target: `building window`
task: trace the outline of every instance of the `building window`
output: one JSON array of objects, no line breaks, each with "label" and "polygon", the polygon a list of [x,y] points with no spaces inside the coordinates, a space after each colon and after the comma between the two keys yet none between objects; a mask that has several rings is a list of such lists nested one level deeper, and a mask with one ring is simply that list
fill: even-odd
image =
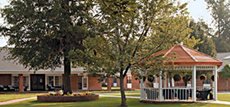
[{"label": "building window", "polygon": [[47,84],[53,86],[62,86],[62,76],[48,76],[47,79]]},{"label": "building window", "polygon": [[127,76],[127,83],[132,83],[132,79],[131,76]]},{"label": "building window", "polygon": [[48,76],[48,82],[47,80],[48,85],[54,86],[54,77],[52,76]]},{"label": "building window", "polygon": [[[28,76],[24,76],[23,79],[23,86],[29,86],[29,77]],[[18,76],[13,76],[13,85],[15,86],[19,86],[19,80]]]},{"label": "building window", "polygon": [[18,76],[13,76],[13,84],[14,86],[18,86],[19,82],[18,80]]},{"label": "building window", "polygon": [[29,80],[28,76],[24,76],[23,79],[23,85],[25,86],[29,86]]},{"label": "building window", "polygon": [[55,76],[55,86],[61,86],[62,84],[62,76]]}]

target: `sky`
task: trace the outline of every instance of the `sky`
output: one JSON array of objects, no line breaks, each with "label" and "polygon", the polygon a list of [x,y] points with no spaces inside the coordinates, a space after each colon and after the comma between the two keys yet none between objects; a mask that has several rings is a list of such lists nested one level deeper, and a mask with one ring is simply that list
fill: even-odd
[{"label": "sky", "polygon": [[[188,4],[188,10],[190,13],[190,17],[194,19],[196,21],[200,20],[200,19],[205,21],[207,24],[212,25],[212,18],[210,14],[210,11],[208,11],[206,2],[203,0],[179,0],[182,2],[187,2]],[[7,38],[3,37],[0,37],[0,47],[5,46],[7,43]],[[0,0],[0,8],[5,7],[3,6],[7,5],[9,0]],[[3,22],[3,20],[1,17],[0,19],[0,24],[4,23]]]}]

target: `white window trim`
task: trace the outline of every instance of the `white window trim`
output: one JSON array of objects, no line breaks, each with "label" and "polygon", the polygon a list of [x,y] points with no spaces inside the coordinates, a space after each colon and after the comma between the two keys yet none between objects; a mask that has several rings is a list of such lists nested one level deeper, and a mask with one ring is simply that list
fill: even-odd
[{"label": "white window trim", "polygon": [[132,87],[132,76],[128,75],[127,77],[127,81],[131,81],[131,83],[127,82],[127,88],[131,89]]},{"label": "white window trim", "polygon": [[[87,76],[83,76],[82,79],[82,90],[88,90],[88,77]],[[86,84],[87,84],[85,88],[84,85],[84,78],[86,78]]]}]

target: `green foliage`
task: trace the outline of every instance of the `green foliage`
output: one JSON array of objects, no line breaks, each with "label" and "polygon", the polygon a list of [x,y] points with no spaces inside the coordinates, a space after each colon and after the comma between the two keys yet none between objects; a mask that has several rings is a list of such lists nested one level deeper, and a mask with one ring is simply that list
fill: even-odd
[{"label": "green foliage", "polygon": [[[101,0],[97,0],[96,19],[101,23],[97,27],[99,31],[98,37],[94,38],[88,38],[83,42],[86,49],[85,54],[81,56],[91,60],[89,62],[81,63],[87,67],[90,71],[100,73],[105,73],[108,75],[119,75],[121,85],[122,105],[125,106],[125,101],[124,88],[122,84],[124,78],[129,70],[136,71],[141,69],[145,71],[146,70],[153,72],[158,66],[156,65],[162,65],[160,56],[159,59],[158,64],[152,65],[145,66],[148,62],[142,62],[145,64],[140,64],[140,60],[148,58],[152,54],[157,51],[168,48],[173,45],[178,43],[183,42],[190,47],[194,47],[197,42],[196,38],[190,38],[189,33],[190,35],[191,30],[188,25],[189,19],[187,13],[186,4],[177,4],[177,1],[163,0],[107,0],[109,1]],[[80,52],[74,51],[77,53],[82,53]]]},{"label": "green foliage", "polygon": [[71,64],[71,59],[69,54],[74,50],[84,50],[83,40],[89,36],[92,36],[95,28],[94,26],[95,22],[92,10],[94,6],[92,0],[80,0],[76,1],[68,0],[11,0],[9,5],[5,7],[1,10],[2,15],[5,20],[6,25],[1,27],[1,34],[4,36],[9,38],[8,42],[8,46],[14,46],[9,50],[10,54],[9,59],[16,60],[20,63],[29,68],[34,70],[43,69],[54,69],[63,65],[64,65],[64,93],[71,92],[70,84]]},{"label": "green foliage", "polygon": [[214,39],[217,49],[218,52],[229,52],[230,50],[230,45],[228,44],[230,40],[230,35],[229,37],[230,31],[230,1],[228,0],[206,0],[207,3],[210,10],[211,10],[212,14],[213,17],[216,25],[216,28],[218,28],[218,30],[215,35],[216,35],[216,38]]},{"label": "green foliage", "polygon": [[[82,59],[88,59],[86,63],[81,63],[84,65],[92,72],[102,72],[113,75],[119,73],[125,76],[129,68],[135,71],[142,68],[147,69],[151,67],[150,71],[154,71],[154,67],[153,65],[146,67],[142,67],[147,64],[139,65],[139,61],[148,57],[157,51],[168,48],[175,44],[182,42],[186,45],[190,47],[194,47],[199,41],[198,39],[189,36],[192,30],[188,26],[189,18],[187,17],[186,4],[181,4],[177,5],[173,2],[165,1],[127,1],[104,1],[98,0],[98,9],[99,13],[97,14],[98,18],[101,22],[99,27],[100,31],[100,37],[94,38],[89,38],[83,42],[86,47],[87,47],[83,57],[79,57],[75,60]],[[159,68],[160,62],[154,66]],[[158,58],[159,62],[163,58]]]},{"label": "green foliage", "polygon": [[8,46],[15,46],[10,51],[11,55],[11,59],[17,60],[24,65],[35,70],[39,69],[43,69],[54,68],[63,64],[62,61],[64,54],[68,54],[69,50],[83,49],[82,41],[89,35],[91,34],[92,27],[89,27],[93,25],[92,15],[89,11],[91,10],[92,4],[89,0],[85,1],[76,1],[50,0],[49,1],[43,0],[37,0],[33,1],[29,0],[14,0],[9,2],[11,4],[2,9],[2,15],[6,22],[7,26],[2,26],[1,30],[1,34],[4,36],[9,37]]},{"label": "green foliage", "polygon": [[224,38],[220,37],[213,37],[213,41],[215,42],[217,52],[229,52],[230,50],[230,48],[229,41]]},{"label": "green foliage", "polygon": [[211,56],[215,57],[217,52],[216,53],[216,49],[215,44],[213,40],[214,36],[212,35],[211,30],[209,27],[204,21],[201,20],[197,22],[191,21],[190,24],[190,28],[193,30],[191,34],[190,35],[190,36],[200,40],[200,42],[194,47],[198,49],[198,51],[199,51],[207,54]]},{"label": "green foliage", "polygon": [[229,78],[230,76],[230,65],[225,65],[224,68],[223,67],[221,74],[220,72],[221,76],[221,77],[225,78]]}]

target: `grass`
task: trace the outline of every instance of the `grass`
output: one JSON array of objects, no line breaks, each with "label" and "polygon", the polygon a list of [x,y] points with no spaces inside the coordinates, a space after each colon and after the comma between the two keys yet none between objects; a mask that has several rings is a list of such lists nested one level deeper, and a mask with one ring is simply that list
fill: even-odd
[{"label": "grass", "polygon": [[218,94],[218,100],[222,101],[226,101],[230,102],[230,94],[222,93],[223,94]]},{"label": "grass", "polygon": [[[103,97],[96,101],[85,102],[81,102],[63,103],[44,103],[38,102],[35,100],[31,100],[18,103],[2,106],[0,107],[118,107],[120,103],[120,99],[118,98],[109,98]],[[195,103],[183,104],[150,104],[140,103],[138,99],[128,99],[127,102],[129,107],[163,107],[228,107],[228,105],[224,105],[208,104]]]},{"label": "grass", "polygon": [[[100,99],[96,101],[85,102],[81,102],[63,103],[47,103],[37,102],[35,99],[17,103],[1,106],[2,107],[26,107],[24,106],[31,107],[64,107],[62,106],[69,107],[118,107],[120,103],[120,98],[116,98],[100,97]],[[229,107],[229,105],[208,104],[198,103],[193,103],[185,104],[187,103],[168,104],[149,104],[141,103],[140,104],[139,99],[128,99],[127,102],[129,106],[130,107],[172,107]],[[5,101],[14,99],[32,97],[38,95],[38,93],[30,93],[26,94],[0,94],[0,101]],[[230,94],[218,94],[218,99],[224,101],[229,101],[230,103]],[[96,93],[101,93],[116,96],[120,96],[119,92],[117,91],[108,92],[104,91],[96,91]],[[126,91],[126,95],[129,96],[139,96],[139,90],[135,91]]]},{"label": "grass", "polygon": [[[226,101],[230,102],[230,94],[223,93],[219,93],[221,94],[218,94],[218,100],[222,101]],[[140,95],[140,90],[137,90],[133,91],[126,91],[126,95],[129,96],[135,96],[139,97]],[[112,91],[113,92],[108,93],[110,92],[101,92],[101,93],[108,94],[106,95],[120,96],[120,94],[117,90],[116,92]],[[100,92],[97,92],[95,93],[100,93]]]},{"label": "grass", "polygon": [[39,94],[37,93],[20,93],[22,94],[18,93],[7,93],[5,94],[0,94],[0,102],[2,102],[16,99],[25,98],[34,97]]},{"label": "grass", "polygon": [[[120,91],[94,91],[94,93],[101,94],[109,95],[116,96],[120,96]],[[140,96],[140,90],[137,90],[133,91],[125,91],[126,95],[129,96]]]}]

